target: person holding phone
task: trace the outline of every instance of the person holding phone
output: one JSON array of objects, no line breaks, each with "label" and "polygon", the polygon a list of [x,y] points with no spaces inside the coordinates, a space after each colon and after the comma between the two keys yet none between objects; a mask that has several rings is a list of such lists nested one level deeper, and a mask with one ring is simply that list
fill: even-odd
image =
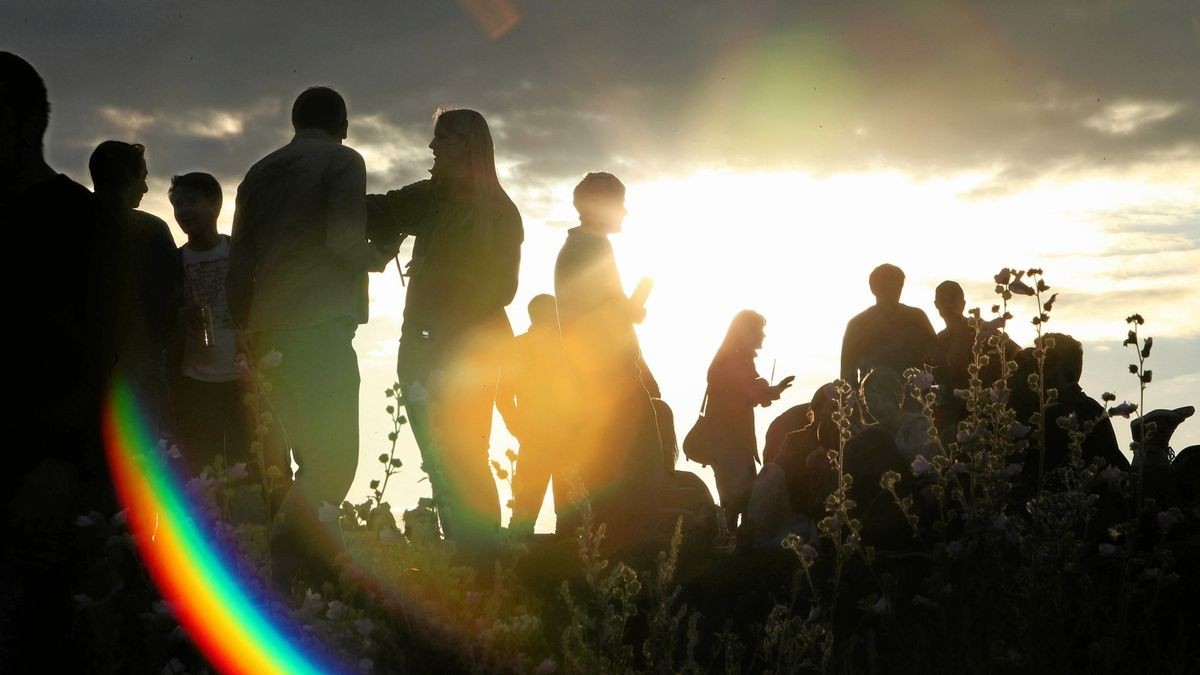
[{"label": "person holding phone", "polygon": [[725,337],[708,370],[708,398],[705,416],[713,420],[712,427],[720,432],[719,445],[721,449],[713,465],[720,500],[730,532],[736,531],[739,516],[746,511],[760,459],[755,431],[754,410],[756,406],[767,407],[791,386],[794,376],[787,376],[774,386],[758,375],[753,361],[764,342],[766,319],[759,313],[743,309],[733,319]]}]

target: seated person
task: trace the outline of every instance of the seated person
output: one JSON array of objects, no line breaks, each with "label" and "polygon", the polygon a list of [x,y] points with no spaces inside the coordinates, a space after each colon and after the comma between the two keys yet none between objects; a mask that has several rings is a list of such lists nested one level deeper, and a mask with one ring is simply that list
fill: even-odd
[{"label": "seated person", "polygon": [[[950,425],[960,420],[966,415],[965,401],[953,394],[954,390],[968,389],[970,380],[968,370],[974,359],[974,349],[977,345],[976,334],[964,312],[966,304],[962,287],[955,281],[943,281],[935,290],[935,305],[946,327],[937,334],[937,365],[936,378],[941,387],[942,394],[939,406],[942,424]],[[988,340],[999,332],[985,321],[978,332],[978,344],[982,353],[988,357],[988,361],[979,374],[984,387],[992,386],[1000,376],[1002,371],[1000,359],[994,348],[988,345]],[[1021,348],[1006,335],[1001,335],[1004,345],[1004,358],[1011,360]]]}]

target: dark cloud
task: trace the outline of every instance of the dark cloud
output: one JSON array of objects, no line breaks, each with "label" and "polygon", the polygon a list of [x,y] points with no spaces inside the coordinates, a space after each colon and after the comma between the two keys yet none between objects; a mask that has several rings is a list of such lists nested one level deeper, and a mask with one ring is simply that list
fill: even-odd
[{"label": "dark cloud", "polygon": [[[258,3],[155,1],[92,4],[17,0],[0,8],[0,34],[6,47],[26,56],[46,75],[55,105],[51,157],[66,168],[81,167],[88,143],[123,129],[101,113],[112,108],[154,118],[135,133],[168,172],[203,166],[233,177],[287,136],[287,109],[296,93],[312,83],[330,84],[345,92],[354,114],[381,119],[415,138],[428,134],[430,114],[439,105],[476,107],[497,122],[499,149],[521,180],[542,181],[575,177],[590,168],[620,166],[636,175],[692,165],[801,168],[818,172],[885,166],[920,174],[989,166],[1002,172],[981,194],[1007,191],[1040,175],[1200,154],[1200,51],[1196,4],[1184,1],[996,3],[992,2],[800,3],[690,2],[521,3],[522,21],[500,39],[492,41],[457,3],[323,2]],[[248,116],[237,133],[205,137],[190,126],[206,112]],[[387,177],[420,174],[390,167]]]}]

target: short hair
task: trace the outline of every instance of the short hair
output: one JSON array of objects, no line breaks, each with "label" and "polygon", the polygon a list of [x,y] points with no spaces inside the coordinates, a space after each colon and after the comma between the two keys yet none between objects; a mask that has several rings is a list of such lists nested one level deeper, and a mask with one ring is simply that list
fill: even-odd
[{"label": "short hair", "polygon": [[902,288],[905,280],[904,272],[898,267],[894,265],[885,263],[878,266],[869,274],[869,285],[872,293],[877,294],[882,290],[892,288]]},{"label": "short hair", "polygon": [[40,135],[47,129],[50,109],[46,87],[41,77],[33,66],[20,57],[10,52],[2,51],[0,55],[0,100],[11,109],[18,126],[31,122]]},{"label": "short hair", "polygon": [[603,172],[589,172],[574,189],[573,196],[573,202],[576,208],[580,207],[581,203],[599,198],[623,198],[626,192],[626,186],[611,173]]},{"label": "short hair", "polygon": [[219,207],[223,201],[223,194],[219,182],[210,174],[202,172],[192,172],[184,174],[172,176],[167,196],[172,199],[178,189],[192,190],[198,192],[206,199]]},{"label": "short hair", "polygon": [[1083,363],[1083,348],[1081,343],[1071,336],[1063,333],[1047,333],[1036,340],[1038,346],[1047,345],[1045,355],[1045,362],[1044,366],[1047,373],[1047,387],[1077,384],[1081,379]]},{"label": "short hair", "polygon": [[321,86],[313,86],[301,93],[294,102],[291,115],[293,125],[296,130],[314,128],[334,133],[338,133],[347,120],[347,106],[342,96],[332,88]]},{"label": "short hair", "polygon": [[90,156],[89,169],[96,190],[102,190],[121,187],[128,182],[137,178],[140,169],[144,163],[145,146],[138,144],[133,144],[112,140],[108,140],[99,144]]},{"label": "short hair", "polygon": [[935,290],[935,302],[952,301],[965,303],[965,295],[961,285],[957,282],[951,280],[947,280],[940,283]]},{"label": "short hair", "polygon": [[541,306],[552,307],[557,311],[556,299],[554,295],[542,293],[534,296],[529,302],[527,306],[528,311],[531,315],[535,312],[537,307]]}]

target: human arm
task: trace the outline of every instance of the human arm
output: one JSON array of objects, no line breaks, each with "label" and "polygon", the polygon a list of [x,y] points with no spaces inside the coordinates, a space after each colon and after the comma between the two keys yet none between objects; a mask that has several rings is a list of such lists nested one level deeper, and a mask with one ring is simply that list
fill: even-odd
[{"label": "human arm", "polygon": [[246,184],[242,183],[238,190],[230,242],[230,250],[229,263],[225,282],[226,286],[226,300],[231,317],[238,326],[244,328],[248,325],[249,316],[253,293],[255,268],[257,264],[257,256],[253,220],[247,208]]},{"label": "human arm", "polygon": [[366,170],[362,156],[347,147],[333,154],[325,175],[326,201],[325,248],[348,269],[356,271],[365,270],[376,272],[382,271],[395,254],[395,250],[381,250],[367,242]]}]

